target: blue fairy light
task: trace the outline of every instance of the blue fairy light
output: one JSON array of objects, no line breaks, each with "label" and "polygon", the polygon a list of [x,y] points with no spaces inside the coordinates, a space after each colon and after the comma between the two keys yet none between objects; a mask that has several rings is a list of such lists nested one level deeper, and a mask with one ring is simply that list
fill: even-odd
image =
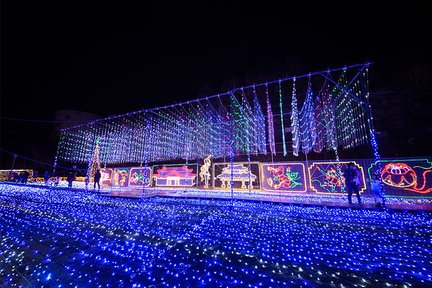
[{"label": "blue fairy light", "polygon": [[280,287],[309,285],[314,286],[340,286],[378,287],[393,286],[424,287],[432,285],[432,248],[431,213],[387,212],[362,209],[346,209],[236,201],[231,206],[225,201],[197,199],[177,199],[158,197],[146,199],[112,199],[87,192],[0,184],[0,256],[1,285],[6,287],[43,286],[46,280],[53,287],[64,285],[70,287],[144,287],[152,286],[175,287],[195,287],[199,285],[214,287]]}]

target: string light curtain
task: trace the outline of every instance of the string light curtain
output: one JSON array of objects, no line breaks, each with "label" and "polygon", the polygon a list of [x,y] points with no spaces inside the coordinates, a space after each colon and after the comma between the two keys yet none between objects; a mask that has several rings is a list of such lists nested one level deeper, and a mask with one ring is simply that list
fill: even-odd
[{"label": "string light curtain", "polygon": [[[291,122],[292,130],[292,139],[293,155],[298,156],[299,149],[306,154],[313,150],[318,153],[322,151],[324,147],[328,150],[334,150],[338,147],[345,149],[352,148],[366,144],[369,140],[367,124],[368,122],[368,117],[367,113],[370,108],[367,103],[368,88],[367,83],[367,64],[359,69],[353,69],[353,71],[346,67],[337,71],[324,71],[314,75],[310,74],[308,76],[306,95],[300,113],[298,110],[298,101],[295,78],[293,79],[292,106]],[[319,83],[323,82],[319,91],[314,92],[312,83]]]},{"label": "string light curtain", "polygon": [[[112,117],[67,129],[62,131],[59,146],[58,157],[63,161],[78,163],[88,163],[97,142],[99,146],[101,163],[108,164],[131,163],[147,163],[156,161],[178,159],[194,159],[203,158],[211,155],[216,158],[230,156],[230,145],[233,145],[235,154],[263,154],[267,153],[265,142],[265,119],[259,102],[256,98],[251,103],[244,97],[230,93],[202,100],[191,101],[186,104],[169,106],[160,108],[129,113],[124,115]],[[234,140],[231,144],[230,125],[233,127]],[[226,108],[232,106],[232,114],[228,113]],[[228,105],[226,99],[229,98]]]},{"label": "string light curtain", "polygon": [[266,96],[267,112],[268,132],[268,138],[270,150],[271,154],[276,155],[275,141],[274,128],[274,119],[271,105],[268,90],[268,86],[267,82],[265,86],[266,90]]},{"label": "string light curtain", "polygon": [[300,130],[298,104],[296,90],[296,78],[294,78],[293,81],[292,99],[291,104],[292,111],[291,116],[292,138],[292,143],[293,153],[294,157],[300,155],[298,154],[300,147]]},{"label": "string light curtain", "polygon": [[[285,113],[290,115],[291,137],[292,153],[297,156],[300,151],[307,154],[311,151],[320,152],[324,149],[351,148],[365,144],[371,135],[369,130],[370,122],[369,114],[367,68],[370,63],[366,63],[267,82],[234,89],[228,92],[178,104],[151,109],[142,110],[98,120],[62,130],[55,162],[90,163],[97,143],[101,164],[113,164],[146,163],[178,159],[202,159],[211,154],[213,158],[230,157],[237,155],[252,155],[267,154],[287,156],[286,139],[284,124],[283,100],[291,100],[291,111]],[[273,114],[271,105],[279,105],[278,114]],[[292,88],[291,93],[284,91],[283,86]],[[277,93],[269,93],[270,88]]]},{"label": "string light curtain", "polygon": [[303,154],[306,154],[310,152],[314,143],[316,139],[315,120],[314,113],[314,106],[313,95],[310,78],[309,77],[308,83],[307,96],[304,104],[299,114],[300,132],[300,142]]}]

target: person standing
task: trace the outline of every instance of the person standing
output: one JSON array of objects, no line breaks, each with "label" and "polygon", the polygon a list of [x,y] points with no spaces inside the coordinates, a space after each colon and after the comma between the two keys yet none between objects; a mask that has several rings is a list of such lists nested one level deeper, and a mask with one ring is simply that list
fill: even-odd
[{"label": "person standing", "polygon": [[44,175],[44,179],[45,185],[47,185],[48,187],[50,178],[50,173],[47,171],[45,171]]},{"label": "person standing", "polygon": [[68,188],[72,188],[72,184],[75,179],[75,176],[73,172],[71,171],[69,171],[67,179],[68,184]]},{"label": "person standing", "polygon": [[371,177],[370,183],[372,194],[374,198],[375,205],[378,207],[380,207],[382,206],[381,199],[381,182],[379,179],[377,174],[372,174]]},{"label": "person standing", "polygon": [[352,204],[352,196],[353,192],[355,192],[358,200],[358,203],[361,204],[361,200],[359,192],[359,190],[357,182],[357,170],[353,162],[349,162],[351,163],[348,163],[347,169],[344,170],[343,175],[345,179],[346,188],[348,193],[348,198],[349,204]]},{"label": "person standing", "polygon": [[95,174],[94,177],[94,189],[96,189],[96,184],[98,187],[98,191],[100,191],[100,182],[101,174],[99,169],[97,169]]},{"label": "person standing", "polygon": [[84,183],[85,181],[85,189],[88,190],[89,178],[89,176],[86,176],[85,179]]}]

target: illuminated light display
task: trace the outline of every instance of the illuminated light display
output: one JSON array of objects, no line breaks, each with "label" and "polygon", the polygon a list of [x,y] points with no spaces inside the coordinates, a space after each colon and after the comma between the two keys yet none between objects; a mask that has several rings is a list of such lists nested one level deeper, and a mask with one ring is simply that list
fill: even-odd
[{"label": "illuminated light display", "polygon": [[103,168],[100,170],[101,174],[100,184],[103,188],[104,187],[112,186],[112,181],[114,170],[111,168]]},{"label": "illuminated light display", "polygon": [[235,150],[234,153],[241,153],[242,150],[246,153],[250,153],[255,145],[251,145],[250,140],[253,136],[254,132],[252,130],[255,128],[250,126],[252,122],[251,121],[250,114],[248,113],[249,109],[249,105],[243,106],[246,100],[243,96],[240,103],[233,92],[231,93],[230,102],[231,132],[232,136],[231,147]]},{"label": "illuminated light display", "polygon": [[315,111],[313,98],[314,96],[312,91],[311,80],[309,77],[308,83],[307,96],[302,108],[299,113],[300,137],[300,141],[301,149],[304,154],[308,154],[311,151],[316,139],[315,114],[314,116]]},{"label": "illuminated light display", "polygon": [[[333,149],[336,147],[335,132],[335,122],[334,111],[331,107],[332,103],[333,103],[332,99],[333,95],[330,90],[330,86],[327,81],[324,84],[323,88],[320,93],[321,95],[322,115],[323,119],[322,124],[324,127],[325,141],[325,146],[329,149]],[[319,117],[319,111],[315,111],[317,112]]]},{"label": "illuminated light display", "polygon": [[282,89],[282,84],[280,79],[278,83],[279,97],[279,105],[280,109],[281,125],[283,150],[283,156],[286,156],[287,154],[286,143],[285,136],[284,117],[283,107],[283,103],[282,98],[283,100]]},{"label": "illuminated light display", "polygon": [[[365,111],[371,107],[364,104],[368,95],[367,67],[371,63],[366,63],[265,82],[233,89],[228,92],[186,102],[152,109],[142,110],[98,120],[62,130],[54,163],[60,166],[67,163],[78,163],[91,165],[91,156],[97,147],[101,165],[146,164],[171,160],[185,159],[198,161],[210,155],[214,158],[227,158],[225,157],[264,155],[270,150],[271,155],[286,155],[285,133],[275,135],[275,131],[284,131],[284,113],[282,99],[287,98],[282,88],[292,82],[291,120],[293,147],[293,154],[297,156],[300,150],[305,153],[326,149],[335,151],[337,160],[337,147],[350,148],[365,144],[369,137],[375,138],[367,133],[372,124]],[[275,103],[279,103],[280,121],[276,121],[279,116],[273,114],[272,107]],[[261,106],[266,110],[266,117]]]},{"label": "illuminated light display", "polygon": [[[220,172],[215,172],[214,173],[215,177],[214,176],[213,187],[218,188],[226,189],[224,188],[247,189],[254,189],[253,182],[257,181],[260,182],[258,176],[259,162],[236,162],[232,164],[230,163],[218,163],[213,165],[214,172],[217,168]],[[261,185],[255,185],[255,189],[259,189]],[[251,170],[252,169],[257,171],[255,175]],[[235,185],[236,182],[242,184],[239,186]],[[232,187],[231,182],[234,182],[235,187]],[[246,164],[249,167],[245,167]]]},{"label": "illuminated light display", "polygon": [[89,176],[90,181],[92,181],[94,180],[94,176],[96,172],[96,170],[101,170],[100,160],[99,156],[100,150],[99,144],[99,140],[96,140],[96,145],[91,159],[89,162],[89,163],[87,174],[88,178]]},{"label": "illuminated light display", "polygon": [[[341,195],[346,192],[345,179],[339,171],[343,171],[346,167],[349,162],[343,161],[338,162],[313,162],[308,169],[309,175],[309,187],[316,193],[321,194],[319,193]],[[361,177],[359,185],[358,185],[360,194],[366,190],[366,184],[363,167],[354,161],[353,162],[354,164],[359,171],[360,171]],[[338,165],[342,166],[338,169]]]},{"label": "illuminated light display", "polygon": [[[316,131],[315,136],[315,140],[313,144],[313,151],[317,153],[321,153],[325,146],[326,140],[326,125],[328,125],[325,119],[329,116],[325,113],[328,113],[329,107],[326,106],[327,98],[329,93],[328,89],[329,87],[327,79],[323,85],[321,89],[314,99],[314,111],[315,127]],[[331,145],[326,146],[331,148]]]},{"label": "illuminated light display", "polygon": [[112,186],[117,187],[127,187],[129,183],[129,168],[114,168],[113,171],[112,182]]},{"label": "illuminated light display", "polygon": [[151,168],[149,167],[131,167],[130,170],[129,182],[129,186],[137,186],[150,187],[152,183],[151,182]]},{"label": "illuminated light display", "polygon": [[268,85],[267,83],[265,84],[266,94],[267,118],[268,136],[268,138],[271,154],[276,155],[275,141],[274,128],[274,119],[268,90]]},{"label": "illuminated light display", "polygon": [[204,188],[209,188],[209,181],[211,178],[211,174],[209,170],[211,166],[211,155],[210,155],[204,159],[204,163],[200,168],[200,172],[199,174],[201,183],[202,182],[204,182]]},{"label": "illuminated light display", "polygon": [[274,163],[270,164],[261,164],[262,182],[262,188],[264,191],[285,192],[305,192],[307,191],[305,167],[303,163]]},{"label": "illuminated light display", "polygon": [[291,117],[292,139],[293,155],[298,157],[298,153],[300,148],[299,122],[299,118],[298,103],[296,93],[296,78],[293,79],[293,85],[291,107],[292,108]]},{"label": "illuminated light display", "polygon": [[431,232],[432,213],[392,213],[363,209],[335,209],[324,207],[302,207],[294,205],[279,205],[255,202],[235,201],[232,206],[223,201],[196,199],[153,198],[144,200],[128,199],[111,199],[92,193],[76,192],[64,189],[53,190],[40,188],[0,184],[0,244],[0,282],[2,287],[275,287],[430,287],[432,283],[432,257]]},{"label": "illuminated light display", "polygon": [[253,86],[253,107],[254,118],[258,120],[256,122],[255,120],[256,129],[257,145],[259,145],[258,149],[256,149],[262,153],[267,154],[266,140],[265,123],[265,117],[262,111],[262,110],[257,94],[255,86]]},{"label": "illuminated light display", "polygon": [[417,182],[417,176],[414,170],[408,165],[404,163],[390,163],[386,164],[382,170],[381,177],[382,180],[385,184],[399,188],[407,188],[414,186]]},{"label": "illuminated light display", "polygon": [[[405,191],[415,192],[411,195],[426,194],[425,196],[432,196],[432,194],[428,195],[432,190],[432,162],[428,159],[393,159],[391,160],[379,160],[379,164],[383,167],[380,174],[382,183],[385,184],[388,191],[387,194],[398,196],[407,196],[410,194]],[[373,162],[368,169],[369,179],[374,173],[378,172],[378,166]]]},{"label": "illuminated light display", "polygon": [[197,176],[193,168],[189,168],[185,165],[181,166],[169,166],[171,167],[164,166],[161,168],[156,168],[156,173],[154,173],[152,177],[155,179],[155,186],[167,186],[171,187],[182,186],[193,186],[196,184],[195,180]]}]

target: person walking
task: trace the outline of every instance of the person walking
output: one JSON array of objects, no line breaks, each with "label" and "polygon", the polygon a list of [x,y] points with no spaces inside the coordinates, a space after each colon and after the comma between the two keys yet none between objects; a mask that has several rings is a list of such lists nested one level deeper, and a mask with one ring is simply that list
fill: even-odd
[{"label": "person walking", "polygon": [[96,184],[98,187],[98,191],[100,191],[100,182],[101,174],[99,169],[97,169],[95,174],[94,177],[94,189],[96,189]]},{"label": "person walking", "polygon": [[358,175],[357,174],[357,170],[353,162],[349,162],[351,163],[348,163],[347,169],[344,170],[343,175],[345,179],[346,188],[348,193],[348,199],[350,206],[352,203],[352,196],[353,192],[355,192],[357,197],[358,203],[361,204],[361,200],[358,187],[357,180]]}]

